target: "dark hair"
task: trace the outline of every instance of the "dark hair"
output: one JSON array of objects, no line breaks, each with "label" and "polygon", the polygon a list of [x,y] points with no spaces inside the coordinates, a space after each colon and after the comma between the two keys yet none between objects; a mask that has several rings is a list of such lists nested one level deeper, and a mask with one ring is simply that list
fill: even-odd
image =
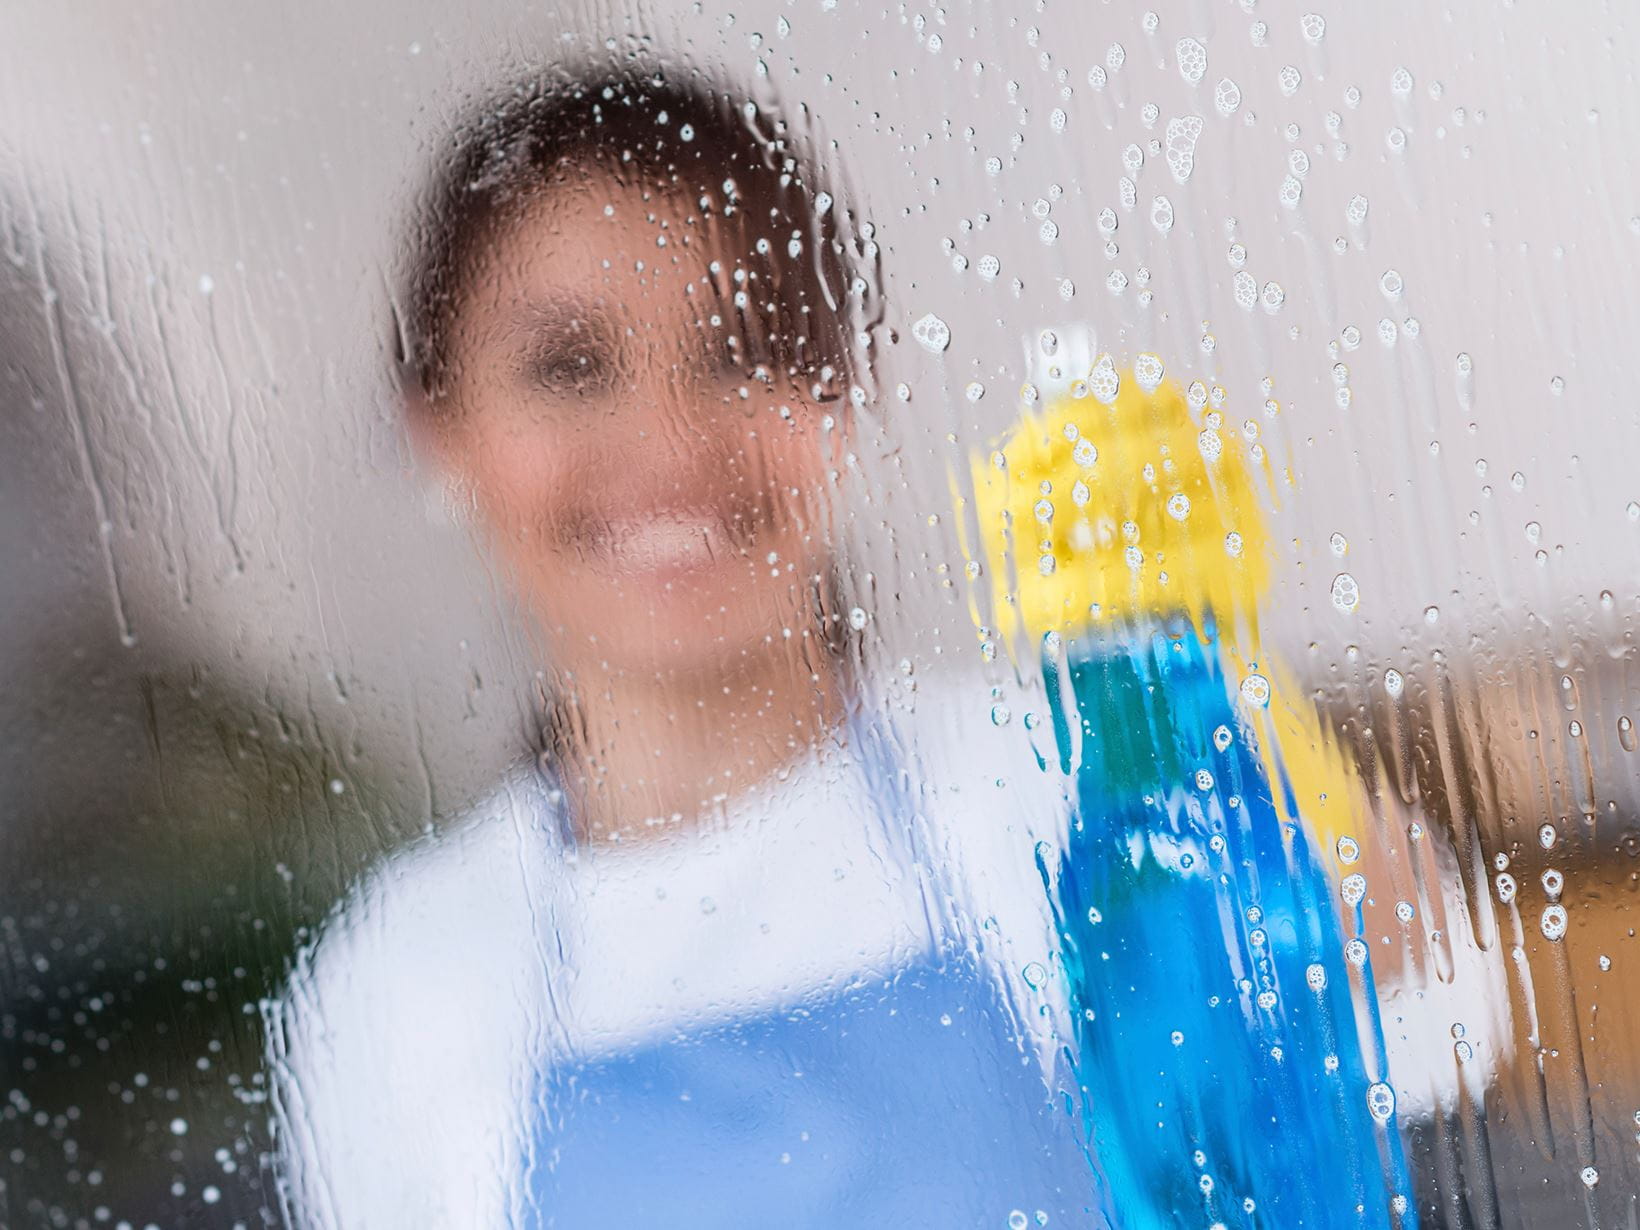
[{"label": "dark hair", "polygon": [[[748,348],[757,345],[789,373],[847,370],[848,337],[870,326],[871,278],[861,277],[848,216],[816,182],[815,164],[785,121],[694,74],[678,81],[659,73],[517,84],[477,107],[441,151],[410,230],[408,278],[395,314],[402,384],[420,403],[433,408],[448,391],[454,373],[453,329],[485,248],[530,211],[548,191],[593,165],[637,186],[686,191],[706,214],[718,203],[723,220],[735,216],[766,257],[762,301],[740,309]],[[727,279],[719,291],[726,300],[734,295]]]}]

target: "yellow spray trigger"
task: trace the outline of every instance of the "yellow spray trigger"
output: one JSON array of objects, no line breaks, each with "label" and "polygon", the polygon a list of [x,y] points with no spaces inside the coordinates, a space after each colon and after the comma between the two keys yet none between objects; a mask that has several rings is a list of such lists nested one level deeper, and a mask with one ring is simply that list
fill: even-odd
[{"label": "yellow spray trigger", "polygon": [[1016,622],[1034,636],[1050,630],[1073,633],[1103,619],[1188,614],[1200,628],[1208,611],[1224,617],[1251,610],[1268,583],[1268,532],[1259,502],[1252,449],[1211,410],[1196,422],[1179,387],[1167,380],[1146,389],[1132,373],[1108,373],[1116,391],[1108,400],[1069,393],[1026,415],[1018,428],[990,454],[973,459],[975,499],[984,557],[1003,631]]}]

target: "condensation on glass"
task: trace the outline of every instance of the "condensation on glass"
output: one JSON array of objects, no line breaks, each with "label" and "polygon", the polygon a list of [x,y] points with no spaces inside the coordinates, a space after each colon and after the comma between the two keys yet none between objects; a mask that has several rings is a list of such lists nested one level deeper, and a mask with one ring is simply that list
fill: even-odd
[{"label": "condensation on glass", "polygon": [[1640,252],[1629,15],[1575,6],[1382,10],[1309,1],[877,6],[830,0],[482,7],[458,20],[433,5],[29,15],[0,50],[0,444],[7,722],[0,748],[0,1224],[27,1226],[763,1225],[1621,1227],[1640,1217],[1640,999],[1635,942],[1640,498],[1625,365],[1639,311],[1622,272]]}]

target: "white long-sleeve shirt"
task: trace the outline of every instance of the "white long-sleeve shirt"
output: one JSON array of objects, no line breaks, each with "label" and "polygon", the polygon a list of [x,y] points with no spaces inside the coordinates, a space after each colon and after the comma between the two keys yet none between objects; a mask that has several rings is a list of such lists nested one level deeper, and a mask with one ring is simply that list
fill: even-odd
[{"label": "white long-sleeve shirt", "polygon": [[279,1149],[294,1221],[312,1227],[495,1227],[526,1224],[527,1172],[540,1143],[532,1109],[541,1070],[562,1059],[612,1055],[828,996],[900,970],[953,943],[973,950],[1015,1013],[1020,1051],[1051,1058],[1062,1012],[1041,1002],[1051,950],[1051,917],[1034,862],[1036,841],[1054,836],[1064,814],[1063,782],[1041,772],[1020,730],[993,726],[987,687],[956,683],[920,700],[917,716],[896,720],[900,764],[873,763],[867,739],[845,740],[732,801],[701,828],[626,847],[565,848],[552,787],[533,767],[516,771],[449,833],[388,859],[344,902],[269,1011]]}]

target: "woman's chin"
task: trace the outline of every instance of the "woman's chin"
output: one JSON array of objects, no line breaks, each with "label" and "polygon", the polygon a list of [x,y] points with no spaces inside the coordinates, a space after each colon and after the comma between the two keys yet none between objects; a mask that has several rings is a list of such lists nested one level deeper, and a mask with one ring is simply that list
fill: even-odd
[{"label": "woman's chin", "polygon": [[579,585],[556,585],[545,626],[552,631],[556,659],[586,658],[608,674],[677,675],[738,675],[762,657],[789,653],[789,638],[801,636],[808,605],[799,582],[792,576],[773,577],[737,558],[704,568],[627,570]]}]

